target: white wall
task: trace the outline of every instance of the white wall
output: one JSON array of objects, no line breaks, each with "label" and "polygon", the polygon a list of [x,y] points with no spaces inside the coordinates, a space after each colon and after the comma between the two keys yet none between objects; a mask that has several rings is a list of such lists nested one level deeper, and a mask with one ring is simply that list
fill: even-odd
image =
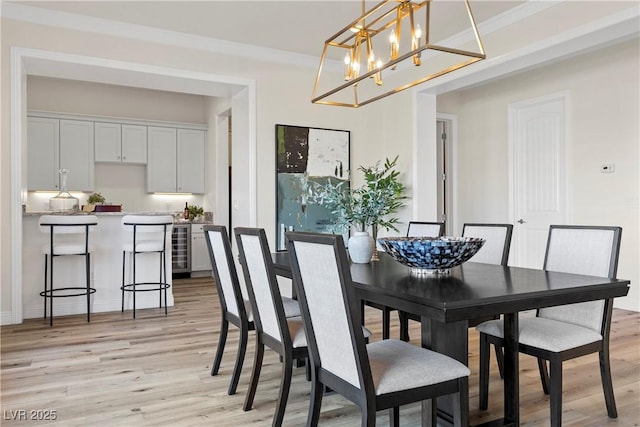
[{"label": "white wall", "polygon": [[[616,301],[617,307],[640,311],[640,276],[639,272],[640,248],[639,230],[640,162],[639,141],[640,93],[639,80],[640,70],[639,43],[637,39],[580,56],[474,88],[437,97],[438,111],[458,115],[458,188],[457,201],[459,222],[504,222],[508,220],[507,104],[566,90],[570,97],[569,120],[570,138],[568,142],[569,204],[569,222],[575,224],[618,225],[623,227],[618,277],[632,280],[629,295]],[[615,163],[615,174],[600,173],[600,164]]]}]

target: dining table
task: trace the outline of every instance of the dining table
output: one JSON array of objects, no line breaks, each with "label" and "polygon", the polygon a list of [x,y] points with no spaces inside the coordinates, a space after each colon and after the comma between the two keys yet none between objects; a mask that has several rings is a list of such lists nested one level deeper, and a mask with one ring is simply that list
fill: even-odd
[{"label": "dining table", "polygon": [[[519,312],[553,306],[626,296],[629,290],[629,280],[564,273],[536,269],[467,262],[451,269],[445,274],[416,274],[408,267],[395,260],[386,253],[380,253],[379,261],[362,264],[352,263],[350,267],[353,285],[360,300],[373,302],[420,316],[421,320],[421,342],[423,347],[451,356],[468,366],[468,337],[469,321],[480,318],[501,315],[504,323],[504,412],[502,418],[482,424],[482,426],[518,426],[520,422],[518,342]],[[271,254],[276,274],[292,279],[290,258],[286,250]],[[447,396],[438,399],[438,418],[448,424],[453,422],[451,400]],[[423,424],[427,424],[429,405],[423,405]]]}]

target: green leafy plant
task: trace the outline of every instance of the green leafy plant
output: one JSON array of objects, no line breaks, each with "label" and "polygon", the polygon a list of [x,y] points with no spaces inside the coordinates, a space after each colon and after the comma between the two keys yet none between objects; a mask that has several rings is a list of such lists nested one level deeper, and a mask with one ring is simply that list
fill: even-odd
[{"label": "green leafy plant", "polygon": [[374,166],[365,167],[361,166],[357,169],[364,174],[365,184],[359,188],[351,189],[347,187],[347,181],[342,181],[337,184],[333,184],[330,179],[326,184],[312,184],[309,188],[309,199],[330,209],[337,216],[336,230],[345,230],[352,226],[361,231],[366,231],[370,225],[375,238],[378,227],[398,231],[396,225],[399,221],[397,217],[389,217],[403,207],[405,185],[399,180],[400,172],[394,170],[397,164],[398,155],[392,160],[386,159],[382,166],[378,163]]},{"label": "green leafy plant", "polygon": [[192,220],[199,216],[205,215],[204,214],[204,210],[202,207],[195,205],[189,205],[188,204],[187,209],[189,213],[189,219]]},{"label": "green leafy plant", "polygon": [[99,193],[95,192],[97,193],[93,193],[88,197],[87,202],[89,204],[95,205],[96,204],[103,204],[105,201],[105,197]]}]

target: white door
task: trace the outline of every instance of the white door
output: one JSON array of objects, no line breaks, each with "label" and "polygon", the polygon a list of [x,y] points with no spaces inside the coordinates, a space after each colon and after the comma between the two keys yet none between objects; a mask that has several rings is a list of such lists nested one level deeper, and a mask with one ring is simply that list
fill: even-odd
[{"label": "white door", "polygon": [[562,224],[566,222],[566,131],[565,112],[567,101],[567,94],[558,94],[509,105],[510,148],[511,152],[511,171],[510,176],[512,216],[514,223],[514,231],[512,249],[512,265],[534,268],[542,268],[549,226],[551,224]]}]

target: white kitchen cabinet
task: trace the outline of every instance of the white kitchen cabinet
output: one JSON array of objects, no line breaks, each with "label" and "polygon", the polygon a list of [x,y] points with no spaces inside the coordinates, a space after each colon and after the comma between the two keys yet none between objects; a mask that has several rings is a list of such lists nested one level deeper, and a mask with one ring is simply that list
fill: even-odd
[{"label": "white kitchen cabinet", "polygon": [[146,164],[147,160],[147,126],[110,123],[95,122],[95,162],[121,163],[136,164]]},{"label": "white kitchen cabinet", "polygon": [[177,166],[176,159],[176,138],[177,132],[175,128],[161,127],[148,127],[148,144],[147,148],[148,152],[147,163],[147,192],[177,192],[176,177]]},{"label": "white kitchen cabinet", "polygon": [[59,190],[59,150],[60,146],[59,141],[59,120],[55,119],[35,117],[28,117],[27,141],[27,186],[28,190],[47,190],[52,191]]},{"label": "white kitchen cabinet", "polygon": [[67,190],[72,191],[94,191],[94,131],[93,122],[76,120],[62,120],[49,118],[29,117],[28,122],[27,146],[28,166],[27,188],[32,191],[43,190],[55,191],[59,189],[59,169],[68,169]]},{"label": "white kitchen cabinet", "polygon": [[147,126],[122,124],[122,163],[139,164],[147,164]]},{"label": "white kitchen cabinet", "polygon": [[183,192],[201,194],[205,193],[205,132],[200,130],[177,129],[177,182],[178,192]]},{"label": "white kitchen cabinet", "polygon": [[67,188],[70,191],[94,191],[94,123],[90,121],[70,120],[60,120],[60,140],[59,163],[60,169],[68,169]]},{"label": "white kitchen cabinet", "polygon": [[121,162],[121,148],[122,134],[121,125],[116,123],[110,123],[94,122],[95,141],[94,139],[95,149],[94,153],[96,162]]},{"label": "white kitchen cabinet", "polygon": [[159,127],[148,127],[147,192],[194,193],[201,194],[205,192],[205,131]]},{"label": "white kitchen cabinet", "polygon": [[206,271],[212,270],[208,249],[205,239],[205,235],[202,224],[191,224],[191,272]]}]

